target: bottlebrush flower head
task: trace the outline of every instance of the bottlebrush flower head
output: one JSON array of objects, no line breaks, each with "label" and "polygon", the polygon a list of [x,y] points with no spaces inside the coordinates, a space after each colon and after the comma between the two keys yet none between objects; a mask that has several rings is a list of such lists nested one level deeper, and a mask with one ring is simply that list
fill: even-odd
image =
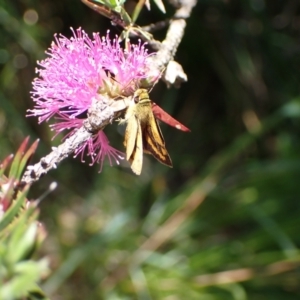
[{"label": "bottlebrush flower head", "polygon": [[[41,68],[37,69],[38,76],[33,82],[32,98],[35,104],[33,109],[29,110],[29,116],[38,116],[40,122],[46,121],[55,116],[56,124],[52,125],[52,129],[57,133],[67,130],[69,135],[82,125],[83,120],[82,115],[86,113],[93,101],[103,101],[101,95],[107,94],[111,97],[131,96],[138,87],[141,81],[147,78],[148,67],[147,62],[149,55],[144,46],[140,42],[136,45],[131,45],[129,50],[122,49],[117,39],[110,40],[107,32],[106,37],[100,37],[99,33],[94,33],[91,39],[81,28],[76,31],[72,30],[73,36],[69,39],[61,35],[55,36],[55,40],[46,53],[48,57],[38,63]],[[118,163],[121,153],[110,146],[108,140],[103,132],[99,132],[98,136],[94,136],[76,151],[76,155],[85,151],[92,157],[92,163],[97,162],[102,165],[104,157],[108,155],[110,163],[112,157]]]}]

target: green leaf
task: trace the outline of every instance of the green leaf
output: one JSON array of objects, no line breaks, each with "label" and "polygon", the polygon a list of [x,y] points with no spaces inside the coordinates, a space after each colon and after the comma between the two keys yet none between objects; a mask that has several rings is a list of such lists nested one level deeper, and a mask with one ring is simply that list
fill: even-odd
[{"label": "green leaf", "polygon": [[16,275],[10,280],[4,284],[0,288],[0,300],[14,300],[21,297],[25,297],[32,291],[38,291],[39,289],[36,284],[41,278],[47,274],[48,270],[48,262],[45,258],[37,262],[33,261],[27,261],[17,264],[15,268]]},{"label": "green leaf", "polygon": [[22,158],[19,165],[17,176],[16,178],[21,178],[21,176],[26,165],[31,157],[35,152],[37,148],[39,141],[40,140],[36,140],[30,147],[26,152]]},{"label": "green leaf", "polygon": [[5,213],[3,217],[0,222],[0,234],[2,230],[8,226],[17,215],[19,213],[20,209],[25,202],[25,199],[28,191],[28,187],[21,192],[18,193],[18,198],[13,202],[9,208]]},{"label": "green leaf", "polygon": [[29,140],[29,137],[28,137],[24,139],[24,140],[16,153],[16,154],[13,160],[8,177],[10,178],[19,179],[18,174],[20,174],[19,169],[21,160],[23,156]]},{"label": "green leaf", "polygon": [[30,225],[26,224],[26,218],[22,218],[24,219],[19,221],[15,229],[11,234],[11,238],[8,245],[8,252],[7,256],[8,256],[10,262],[17,262],[21,260],[26,258],[26,257],[32,250],[34,248],[37,236],[37,229],[38,223],[36,222],[30,224]]},{"label": "green leaf", "polygon": [[3,160],[0,166],[0,178],[1,178],[9,164],[10,164],[14,156],[12,154],[10,155]]}]

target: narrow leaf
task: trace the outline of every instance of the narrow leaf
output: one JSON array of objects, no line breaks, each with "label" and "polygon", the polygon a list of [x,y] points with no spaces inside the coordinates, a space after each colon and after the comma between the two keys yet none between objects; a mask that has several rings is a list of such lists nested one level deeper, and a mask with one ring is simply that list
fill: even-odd
[{"label": "narrow leaf", "polygon": [[12,153],[11,155],[7,156],[2,162],[0,165],[0,178],[3,175],[6,169],[11,162],[14,156],[13,155]]},{"label": "narrow leaf", "polygon": [[22,158],[19,166],[18,171],[17,178],[20,178],[27,163],[31,157],[35,152],[37,148],[39,141],[39,139],[35,141],[26,152]]},{"label": "narrow leaf", "polygon": [[132,19],[133,23],[135,23],[146,1],[147,0],[139,0],[136,6],[135,7],[134,11],[132,15]]},{"label": "narrow leaf", "polygon": [[9,178],[20,179],[16,176],[19,174],[19,167],[22,156],[23,156],[29,140],[29,137],[26,137],[24,140],[16,153],[15,158],[14,156],[13,162],[10,169],[9,176],[8,176]]},{"label": "narrow leaf", "polygon": [[166,13],[166,12],[163,2],[160,0],[153,0],[159,9],[164,13]]},{"label": "narrow leaf", "polygon": [[0,222],[0,232],[9,225],[19,212],[20,209],[24,203],[26,195],[27,195],[28,188],[25,188],[23,191],[18,193],[18,197],[17,199],[9,208],[5,213],[3,217]]}]

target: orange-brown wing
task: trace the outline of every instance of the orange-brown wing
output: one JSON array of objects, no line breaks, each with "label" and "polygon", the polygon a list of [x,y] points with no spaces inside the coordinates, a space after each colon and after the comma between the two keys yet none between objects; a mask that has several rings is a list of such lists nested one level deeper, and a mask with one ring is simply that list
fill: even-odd
[{"label": "orange-brown wing", "polygon": [[165,146],[165,142],[158,124],[154,116],[151,111],[148,117],[148,122],[142,124],[143,147],[145,153],[151,154],[160,162],[170,167],[172,167],[172,162],[167,150]]},{"label": "orange-brown wing", "polygon": [[165,111],[159,106],[156,103],[152,102],[152,110],[156,118],[177,129],[186,132],[190,132],[190,129],[185,126],[181,123],[175,119]]}]

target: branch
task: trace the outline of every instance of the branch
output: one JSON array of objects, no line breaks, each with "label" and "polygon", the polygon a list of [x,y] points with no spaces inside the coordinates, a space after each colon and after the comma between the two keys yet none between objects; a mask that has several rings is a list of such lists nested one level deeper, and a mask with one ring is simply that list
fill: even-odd
[{"label": "branch", "polygon": [[[180,2],[181,7],[177,9],[172,20],[170,20],[170,24],[165,40],[162,42],[160,47],[156,54],[152,59],[152,64],[153,69],[158,70],[166,70],[163,76],[163,80],[167,83],[168,86],[172,85],[179,86],[183,82],[187,81],[187,76],[184,72],[180,64],[172,60],[173,59],[177,51],[179,45],[183,37],[186,24],[186,19],[190,16],[192,9],[196,4],[196,0],[185,0]],[[151,45],[151,41],[149,44]]]},{"label": "branch", "polygon": [[101,110],[98,108],[100,107],[99,102],[95,101],[89,110],[88,114],[88,118],[84,121],[84,125],[80,128],[70,137],[65,140],[62,144],[57,147],[53,147],[51,152],[40,160],[38,163],[28,166],[22,178],[20,186],[22,187],[26,184],[31,184],[38,180],[45,174],[52,169],[55,169],[59,163],[73,153],[74,153],[77,148],[93,136],[94,133],[101,130],[119,116],[122,111],[129,105],[130,98],[126,98],[119,100],[112,100],[107,97],[107,105],[103,107],[103,102],[101,105]]}]

